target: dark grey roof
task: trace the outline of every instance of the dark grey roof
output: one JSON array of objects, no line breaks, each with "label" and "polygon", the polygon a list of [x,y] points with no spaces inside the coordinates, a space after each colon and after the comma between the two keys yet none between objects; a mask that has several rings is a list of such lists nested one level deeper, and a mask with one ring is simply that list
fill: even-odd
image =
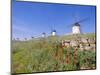
[{"label": "dark grey roof", "polygon": [[51,31],[54,32],[56,32],[56,30]]},{"label": "dark grey roof", "polygon": [[79,23],[75,23],[74,26],[80,26],[80,24]]},{"label": "dark grey roof", "polygon": [[46,34],[44,31],[42,34]]}]

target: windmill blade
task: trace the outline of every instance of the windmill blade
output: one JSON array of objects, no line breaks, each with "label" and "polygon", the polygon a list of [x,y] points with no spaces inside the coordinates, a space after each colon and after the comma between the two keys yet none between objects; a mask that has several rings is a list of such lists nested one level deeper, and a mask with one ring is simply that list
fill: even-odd
[{"label": "windmill blade", "polygon": [[51,31],[55,30],[55,25],[50,25]]},{"label": "windmill blade", "polygon": [[88,16],[87,18],[85,18],[81,20],[77,21],[77,23],[81,23],[86,21],[90,19],[89,18]]},{"label": "windmill blade", "polygon": [[86,21],[90,19],[89,18],[88,16],[87,18],[85,18],[81,20],[74,22],[73,24],[67,25],[68,28],[73,27],[71,26],[75,25],[75,23],[81,23]]},{"label": "windmill blade", "polygon": [[53,29],[52,25],[51,24],[50,26],[51,32]]}]

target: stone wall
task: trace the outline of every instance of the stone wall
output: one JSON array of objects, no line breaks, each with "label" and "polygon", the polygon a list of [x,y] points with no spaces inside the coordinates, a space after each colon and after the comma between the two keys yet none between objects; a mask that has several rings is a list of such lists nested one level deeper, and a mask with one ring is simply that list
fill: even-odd
[{"label": "stone wall", "polygon": [[95,39],[87,38],[80,38],[82,39],[79,39],[75,40],[77,39],[67,40],[62,40],[62,45],[66,46],[77,47],[81,49],[79,50],[91,50],[95,51],[96,47],[96,40]]}]

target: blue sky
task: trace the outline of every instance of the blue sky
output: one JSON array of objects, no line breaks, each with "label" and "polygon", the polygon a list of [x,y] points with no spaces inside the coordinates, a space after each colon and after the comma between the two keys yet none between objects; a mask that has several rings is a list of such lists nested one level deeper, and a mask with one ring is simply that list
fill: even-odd
[{"label": "blue sky", "polygon": [[96,14],[95,10],[96,10],[95,6],[85,6],[75,5],[59,4],[52,4],[44,3],[28,2],[15,2],[15,0],[12,4],[12,37],[15,38],[22,38],[20,39],[27,38],[31,38],[31,36],[37,37],[42,36],[40,35],[44,32],[48,35],[50,35],[51,31],[51,29],[56,29],[58,35],[62,35],[66,34],[71,33],[72,29],[71,31],[71,25],[70,27],[68,26],[72,24],[76,21],[78,21],[88,17],[89,18],[85,21],[81,23],[80,23],[82,27],[81,28],[83,33],[90,33],[95,32],[95,14]]}]

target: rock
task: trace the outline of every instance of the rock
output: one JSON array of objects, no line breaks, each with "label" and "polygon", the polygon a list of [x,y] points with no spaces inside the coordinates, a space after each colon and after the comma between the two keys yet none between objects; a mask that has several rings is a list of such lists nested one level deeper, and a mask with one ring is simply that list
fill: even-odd
[{"label": "rock", "polygon": [[89,39],[88,42],[94,44],[95,44],[95,40],[93,39]]},{"label": "rock", "polygon": [[65,46],[70,46],[70,40],[62,40],[62,45]]},{"label": "rock", "polygon": [[84,49],[83,45],[81,43],[79,46],[81,51],[85,50]]},{"label": "rock", "polygon": [[85,50],[92,50],[92,47],[90,46],[85,46],[85,48],[84,46]]},{"label": "rock", "polygon": [[97,50],[96,49],[96,48],[95,44],[90,44],[90,46],[91,46],[93,51]]},{"label": "rock", "polygon": [[80,40],[84,43],[88,43],[87,39],[83,38]]},{"label": "rock", "polygon": [[76,47],[80,45],[79,44],[78,41],[72,40],[70,43],[70,44],[72,47]]}]

